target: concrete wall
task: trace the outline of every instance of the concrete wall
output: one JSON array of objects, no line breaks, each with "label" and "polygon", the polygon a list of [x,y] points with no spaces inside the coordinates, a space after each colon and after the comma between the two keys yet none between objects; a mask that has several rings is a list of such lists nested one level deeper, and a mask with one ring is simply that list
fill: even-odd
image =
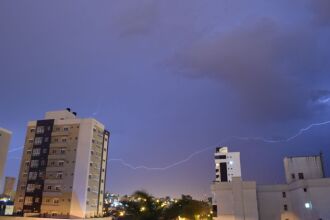
[{"label": "concrete wall", "polygon": [[257,198],[256,193],[256,183],[254,182],[243,181],[238,177],[234,177],[232,182],[217,182],[212,184],[211,188],[213,196],[213,204],[217,205],[218,215],[217,220],[257,220],[258,218]]},{"label": "concrete wall", "polygon": [[[324,177],[323,172],[322,161],[321,156],[308,156],[306,157],[288,157],[284,158],[284,166],[286,179],[287,183],[290,183],[299,179],[299,173],[303,173],[304,179],[317,179],[322,178]],[[294,174],[295,178],[292,177],[292,174]]]}]

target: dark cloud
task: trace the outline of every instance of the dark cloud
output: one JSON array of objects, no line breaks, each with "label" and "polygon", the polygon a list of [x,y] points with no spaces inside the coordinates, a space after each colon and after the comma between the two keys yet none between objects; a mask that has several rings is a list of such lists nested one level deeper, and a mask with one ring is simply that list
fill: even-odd
[{"label": "dark cloud", "polygon": [[219,34],[214,37],[201,40],[179,52],[175,58],[177,64],[184,75],[191,77],[206,77],[217,80],[230,86],[241,98],[241,104],[242,110],[246,115],[254,119],[283,120],[305,117],[312,113],[314,106],[310,106],[310,100],[312,89],[316,82],[321,79],[321,74],[317,74],[325,58],[318,51],[317,41],[314,35],[307,31],[303,30],[289,30],[268,19],[263,19],[258,22],[253,24],[244,24],[237,28],[229,32]]},{"label": "dark cloud", "polygon": [[311,0],[311,7],[313,11],[314,15],[314,18],[315,22],[321,25],[330,25],[330,1],[328,0]]}]

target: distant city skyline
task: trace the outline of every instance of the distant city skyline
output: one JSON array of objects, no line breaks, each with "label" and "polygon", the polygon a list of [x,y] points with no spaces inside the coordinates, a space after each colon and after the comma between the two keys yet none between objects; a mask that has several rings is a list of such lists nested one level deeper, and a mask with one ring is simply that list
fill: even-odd
[{"label": "distant city skyline", "polygon": [[[330,1],[319,0],[285,1],[244,1],[212,0],[205,2],[191,0],[158,2],[147,0],[123,2],[119,0],[94,2],[82,1],[78,4],[66,1],[35,1],[19,3],[11,0],[0,1],[0,28],[0,89],[1,95],[0,126],[13,132],[4,176],[17,176],[24,143],[27,122],[42,117],[44,112],[69,108],[76,110],[80,118],[95,118],[103,123],[111,132],[106,190],[123,195],[142,188],[157,196],[178,196],[190,193],[193,197],[202,198],[210,195],[210,184],[214,179],[214,152],[216,147],[227,146],[234,152],[241,152],[242,174],[243,180],[255,180],[259,183],[285,183],[281,159],[286,156],[317,155],[322,151],[325,158],[325,174],[330,176],[330,123],[330,73],[330,28]],[[325,123],[315,126],[309,126],[316,123]]]}]

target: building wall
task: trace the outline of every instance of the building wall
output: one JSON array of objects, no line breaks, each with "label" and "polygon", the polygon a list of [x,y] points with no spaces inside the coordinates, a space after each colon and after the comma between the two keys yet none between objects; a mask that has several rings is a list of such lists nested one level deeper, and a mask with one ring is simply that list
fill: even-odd
[{"label": "building wall", "polygon": [[287,183],[290,183],[299,179],[299,174],[303,174],[303,179],[314,179],[323,178],[324,176],[322,162],[322,157],[320,156],[308,156],[306,157],[288,157],[284,158],[284,166],[286,179]]},{"label": "building wall", "polygon": [[212,184],[211,189],[213,196],[213,204],[217,206],[217,215],[216,220],[257,220],[258,218],[257,196],[256,193],[256,183],[254,182],[243,181],[238,177],[234,177],[232,182],[216,182]]},{"label": "building wall", "polygon": [[3,194],[11,197],[13,196],[15,183],[16,182],[16,178],[14,177],[5,177],[5,181]]},{"label": "building wall", "polygon": [[0,192],[2,192],[4,185],[4,178],[3,178],[7,156],[10,142],[12,133],[6,129],[0,128]]},{"label": "building wall", "polygon": [[231,182],[233,177],[241,177],[241,175],[240,152],[228,152],[228,148],[226,147],[217,148],[215,154],[214,153],[215,160],[215,164],[216,176],[215,181],[220,182]]}]

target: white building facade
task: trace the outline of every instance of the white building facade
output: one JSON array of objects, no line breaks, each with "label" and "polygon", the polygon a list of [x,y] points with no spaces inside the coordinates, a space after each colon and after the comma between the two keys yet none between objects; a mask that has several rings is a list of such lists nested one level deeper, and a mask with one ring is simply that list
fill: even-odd
[{"label": "white building facade", "polygon": [[10,142],[12,134],[10,131],[3,128],[0,128],[0,191],[1,193],[4,187],[4,172],[7,159],[7,156]]},{"label": "white building facade", "polygon": [[270,185],[258,185],[253,181],[244,181],[240,178],[232,178],[232,182],[222,182],[216,181],[212,184],[211,188],[213,196],[214,213],[215,213],[214,219],[221,220],[314,220],[326,220],[330,219],[330,178],[325,178],[323,169],[322,154],[317,156],[297,157],[286,157],[284,161],[286,184]]}]

